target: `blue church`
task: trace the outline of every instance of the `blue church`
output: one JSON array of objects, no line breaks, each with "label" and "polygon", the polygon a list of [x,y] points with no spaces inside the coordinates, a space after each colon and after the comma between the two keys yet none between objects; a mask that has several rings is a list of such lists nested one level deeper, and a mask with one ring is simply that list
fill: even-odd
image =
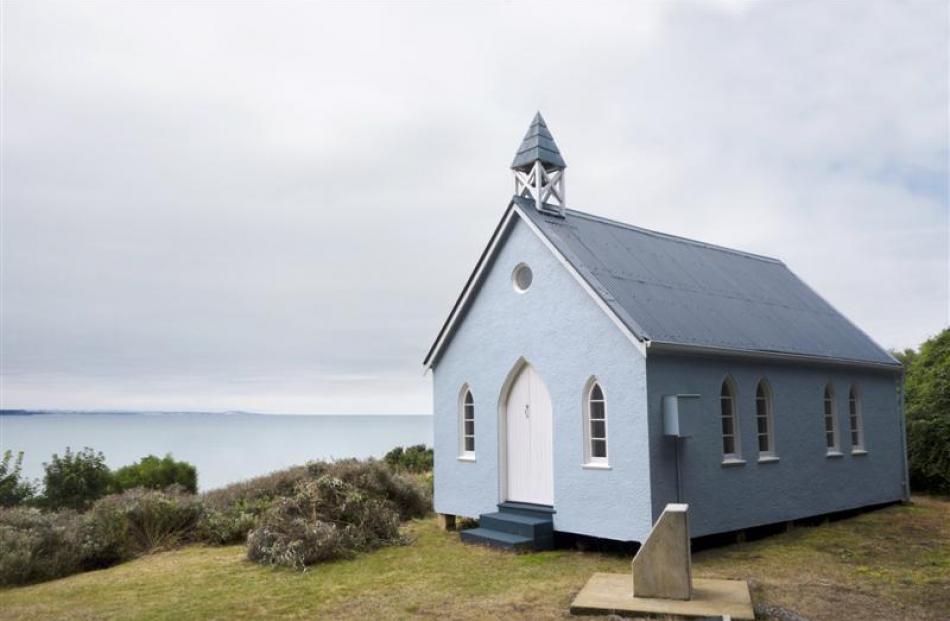
[{"label": "blue church", "polygon": [[565,207],[565,162],[540,113],[532,123],[514,158],[515,193],[424,361],[434,386],[435,510],[451,523],[456,516],[480,519],[479,528],[462,532],[463,539],[508,547],[549,548],[555,531],[623,541],[643,541],[666,503],[689,503],[691,535],[702,536],[898,501],[908,497],[902,401],[901,364],[788,269],[780,260],[652,231]]}]

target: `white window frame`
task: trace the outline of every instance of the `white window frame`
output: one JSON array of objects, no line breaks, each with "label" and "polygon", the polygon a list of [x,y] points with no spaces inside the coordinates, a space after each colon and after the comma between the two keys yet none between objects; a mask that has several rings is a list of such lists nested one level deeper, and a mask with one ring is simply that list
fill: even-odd
[{"label": "white window frame", "polygon": [[[464,384],[459,394],[458,413],[459,460],[464,461],[474,461],[477,447],[475,440],[475,403],[471,388],[468,384]],[[469,409],[471,410],[472,434],[466,434],[465,425]],[[472,438],[472,449],[468,450],[466,444],[466,438]],[[470,405],[468,402],[470,398]]]},{"label": "white window frame", "polygon": [[[836,392],[832,381],[826,383],[822,396],[822,418],[826,451],[826,455],[831,456],[840,456],[840,437],[837,412]],[[831,446],[828,443],[829,434],[831,434],[832,440]],[[828,426],[829,420],[831,424],[830,431]]]},{"label": "white window frame", "polygon": [[[770,385],[766,378],[762,378],[756,385],[754,397],[755,403],[755,409],[756,425],[755,429],[756,437],[756,446],[760,460],[767,460],[776,458],[774,421],[773,408],[773,393]],[[763,416],[759,413],[760,392],[761,388],[763,395],[761,399],[765,405],[765,415]],[[765,420],[766,430],[765,434],[761,433],[760,421],[763,417]],[[767,448],[762,451],[761,444],[761,440],[763,436],[767,439]]]},{"label": "white window frame", "polygon": [[866,452],[865,434],[863,424],[863,415],[861,405],[861,397],[859,388],[857,384],[851,384],[849,391],[848,405],[849,409],[849,426],[852,454],[862,454]]},{"label": "white window frame", "polygon": [[[606,405],[607,400],[603,385],[596,377],[592,377],[587,382],[584,393],[583,404],[584,448],[584,465],[592,467],[608,467],[610,453],[608,440],[609,436],[607,409]],[[600,388],[602,398],[600,402],[603,406],[604,438],[596,438],[592,436],[590,416],[591,412],[592,394],[595,386]],[[604,443],[604,457],[597,457],[593,456],[593,441],[602,439]]]},{"label": "white window frame", "polygon": [[[737,400],[738,392],[735,382],[731,376],[727,376],[721,381],[718,402],[718,414],[720,433],[720,447],[722,451],[723,459],[723,463],[743,463],[741,448],[741,440],[739,422],[737,408],[738,398]],[[723,387],[727,388],[729,394],[730,410],[729,416],[731,421],[732,430],[733,452],[725,452],[725,439],[727,436],[722,429],[722,421],[725,417],[722,413],[722,403],[724,398],[722,395]]]}]

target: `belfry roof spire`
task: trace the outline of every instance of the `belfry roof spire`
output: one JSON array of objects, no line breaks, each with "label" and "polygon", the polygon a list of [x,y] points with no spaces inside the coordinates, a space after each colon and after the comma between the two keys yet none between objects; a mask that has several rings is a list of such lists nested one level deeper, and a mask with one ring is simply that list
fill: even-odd
[{"label": "belfry roof spire", "polygon": [[537,112],[532,121],[511,165],[511,169],[529,169],[535,160],[540,161],[548,167],[566,168],[566,165],[552,136],[540,112]]},{"label": "belfry roof spire", "polygon": [[515,176],[515,196],[531,200],[538,211],[563,216],[566,205],[565,196],[564,175],[566,164],[541,114],[537,112],[516,154],[511,166]]}]

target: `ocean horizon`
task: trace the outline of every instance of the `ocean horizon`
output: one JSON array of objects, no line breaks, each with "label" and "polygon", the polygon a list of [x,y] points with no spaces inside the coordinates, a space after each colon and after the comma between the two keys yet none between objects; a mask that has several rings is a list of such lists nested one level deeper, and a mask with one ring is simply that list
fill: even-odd
[{"label": "ocean horizon", "polygon": [[68,446],[74,451],[89,447],[102,452],[111,469],[132,463],[149,454],[163,456],[170,453],[177,459],[190,462],[197,467],[199,489],[203,491],[313,460],[380,457],[393,447],[417,444],[432,445],[431,414],[288,414],[233,411],[223,412],[171,411],[0,409],[0,451],[24,452],[23,473],[29,479],[42,479],[44,463],[55,453],[62,454]]}]

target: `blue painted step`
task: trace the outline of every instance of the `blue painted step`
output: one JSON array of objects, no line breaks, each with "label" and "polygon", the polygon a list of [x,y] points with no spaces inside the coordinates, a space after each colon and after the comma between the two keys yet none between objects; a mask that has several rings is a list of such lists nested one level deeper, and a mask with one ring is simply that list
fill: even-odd
[{"label": "blue painted step", "polygon": [[505,502],[498,505],[499,511],[480,515],[479,527],[460,532],[460,537],[463,542],[515,550],[544,550],[553,548],[553,508],[535,505]]}]

